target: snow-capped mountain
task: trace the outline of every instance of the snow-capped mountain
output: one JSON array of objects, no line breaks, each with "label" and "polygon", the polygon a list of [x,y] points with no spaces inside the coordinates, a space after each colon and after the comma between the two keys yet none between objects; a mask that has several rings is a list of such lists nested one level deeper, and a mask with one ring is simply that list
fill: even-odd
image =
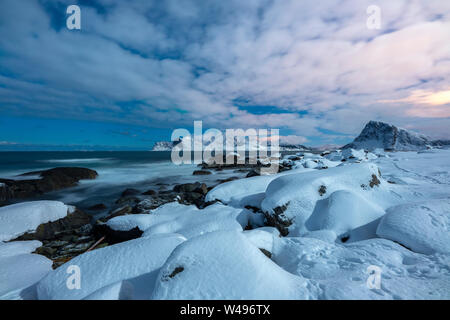
[{"label": "snow-capped mountain", "polygon": [[151,151],[171,151],[173,147],[179,143],[181,142],[175,141],[176,142],[170,141],[160,141],[155,143]]},{"label": "snow-capped mountain", "polygon": [[382,122],[374,121],[370,121],[364,128],[358,137],[351,143],[343,147],[346,148],[373,150],[377,148],[388,150],[404,151],[411,150],[420,150],[425,149],[430,146],[439,145],[437,142],[432,140],[426,136],[421,134],[397,127],[393,125]]},{"label": "snow-capped mountain", "polygon": [[297,144],[280,144],[280,151],[310,151],[311,149],[305,146]]}]

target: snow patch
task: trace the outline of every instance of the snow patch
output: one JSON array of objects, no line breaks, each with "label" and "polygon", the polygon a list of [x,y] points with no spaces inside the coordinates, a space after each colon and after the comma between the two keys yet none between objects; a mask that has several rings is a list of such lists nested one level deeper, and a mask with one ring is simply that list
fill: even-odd
[{"label": "snow patch", "polygon": [[25,202],[2,207],[0,207],[0,241],[7,241],[18,237],[28,232],[34,232],[39,225],[45,223],[55,221],[65,217],[69,211],[69,207],[63,203],[58,201],[34,201],[32,202]]}]

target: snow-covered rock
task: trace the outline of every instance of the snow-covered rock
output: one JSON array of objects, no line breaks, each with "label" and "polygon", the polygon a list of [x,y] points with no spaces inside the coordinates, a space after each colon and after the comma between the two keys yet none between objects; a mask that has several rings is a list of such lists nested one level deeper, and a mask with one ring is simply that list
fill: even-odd
[{"label": "snow-covered rock", "polygon": [[[310,231],[306,223],[313,213],[315,213],[313,218],[337,216],[344,217],[345,213],[337,212],[341,210],[350,212],[359,217],[354,226],[364,222],[369,222],[382,211],[374,208],[380,207],[384,208],[392,203],[391,199],[396,196],[390,194],[388,184],[382,179],[377,166],[370,163],[363,163],[346,166],[331,168],[330,169],[282,176],[272,181],[267,188],[265,198],[262,202],[262,208],[275,225],[283,229],[284,234],[288,232],[292,235],[301,235]],[[333,193],[340,190],[352,192],[341,196],[339,200],[345,199],[345,203],[341,206],[334,204],[333,199],[323,202]],[[353,208],[352,201],[357,201],[364,210],[359,212],[357,207]],[[365,207],[364,202],[379,203]],[[343,225],[337,227],[337,223],[335,227],[342,231]],[[325,226],[331,222],[320,222]],[[343,224],[349,223],[348,218]],[[316,228],[316,222],[311,224]],[[331,210],[335,213],[330,213],[330,204]],[[326,212],[318,212],[324,210]]]},{"label": "snow-covered rock", "polygon": [[385,211],[377,205],[367,200],[360,195],[354,192],[346,190],[339,190],[334,192],[326,199],[318,201],[314,210],[305,224],[309,231],[327,230],[331,230],[338,235],[343,234],[373,221],[384,215]]},{"label": "snow-covered rock", "polygon": [[177,233],[189,238],[200,235],[207,232],[222,230],[235,230],[240,231],[248,224],[248,216],[241,221],[242,225],[237,221],[243,209],[237,209],[217,203],[200,210],[195,205],[188,206],[173,202],[164,205],[152,211],[151,214],[143,214],[119,216],[109,220],[107,224],[111,229],[121,231],[127,231],[137,227],[144,232],[142,237],[145,237],[157,234],[170,233]]},{"label": "snow-covered rock", "polygon": [[[136,239],[88,252],[78,256],[73,259],[59,268],[51,272],[37,284],[37,290],[39,299],[82,299],[87,297],[100,289],[121,281],[151,273],[159,269],[164,263],[174,248],[184,241],[184,237],[174,234],[168,234]],[[78,266],[80,273],[80,289],[69,289],[67,283],[72,271],[68,268],[72,266]],[[146,286],[153,287],[151,283]]]},{"label": "snow-covered rock", "polygon": [[274,238],[280,237],[280,233],[276,228],[270,227],[264,227],[255,229],[252,230],[244,231],[244,234],[250,242],[251,242],[260,249],[264,249],[271,253],[273,249]]},{"label": "snow-covered rock", "polygon": [[267,257],[240,232],[227,231],[210,233],[189,240],[178,247],[171,255],[161,269],[154,289],[153,299],[309,299],[310,295],[306,281],[283,270]]},{"label": "snow-covered rock", "polygon": [[437,199],[431,201],[399,205],[388,209],[386,215],[382,218],[377,230],[377,236],[395,241],[416,252],[425,254],[442,253],[450,253],[450,199]]},{"label": "snow-covered rock", "polygon": [[2,207],[0,207],[0,241],[7,241],[16,238],[25,233],[35,231],[37,227],[41,224],[58,220],[64,217],[74,209],[58,201],[33,201],[31,202],[25,202]]},{"label": "snow-covered rock", "polygon": [[15,241],[7,243],[0,243],[0,299],[36,299],[35,287],[31,287],[52,270],[52,261],[43,256],[35,254],[29,254],[42,245],[40,241]]}]

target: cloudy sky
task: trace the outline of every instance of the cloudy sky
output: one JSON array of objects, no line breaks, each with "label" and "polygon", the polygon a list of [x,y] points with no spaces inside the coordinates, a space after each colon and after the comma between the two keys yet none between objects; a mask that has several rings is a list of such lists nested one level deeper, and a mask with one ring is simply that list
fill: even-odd
[{"label": "cloudy sky", "polygon": [[[358,133],[369,119],[385,121],[439,138],[450,137],[450,0],[320,0],[158,0],[152,1],[88,0],[0,0],[0,147],[40,145],[93,146],[111,146],[118,148],[148,149],[157,140],[169,140],[173,128],[192,129],[194,120],[203,120],[203,128],[279,128],[285,142],[313,145],[347,143]],[[75,3],[81,7],[81,30],[67,30],[66,7]],[[367,8],[376,4],[381,10],[381,29],[369,29]]]}]

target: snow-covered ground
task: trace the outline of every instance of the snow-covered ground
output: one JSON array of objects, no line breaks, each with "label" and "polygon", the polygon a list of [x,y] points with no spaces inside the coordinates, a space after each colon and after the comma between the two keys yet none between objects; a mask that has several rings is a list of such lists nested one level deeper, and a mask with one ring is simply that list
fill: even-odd
[{"label": "snow-covered ground", "polygon": [[[223,183],[209,192],[207,201],[220,201],[203,209],[174,203],[167,204],[146,214],[128,215],[114,218],[108,221],[109,228],[125,231],[137,227],[143,231],[143,237],[82,254],[55,270],[51,270],[51,261],[31,252],[40,244],[36,242],[9,242],[0,244],[0,298],[76,299],[450,299],[450,150],[432,149],[427,151],[386,153],[380,150],[366,151],[348,149],[323,156],[305,153],[283,159],[294,168],[276,175],[248,178]],[[19,207],[11,206],[0,208],[0,219],[12,227],[0,226],[0,239],[6,241],[35,228],[40,223],[57,219],[63,212],[39,211],[43,203]],[[79,289],[67,285],[74,275],[70,270],[79,270]],[[28,211],[34,218],[29,222],[24,221]],[[55,208],[62,205],[47,203],[47,208]]]}]

